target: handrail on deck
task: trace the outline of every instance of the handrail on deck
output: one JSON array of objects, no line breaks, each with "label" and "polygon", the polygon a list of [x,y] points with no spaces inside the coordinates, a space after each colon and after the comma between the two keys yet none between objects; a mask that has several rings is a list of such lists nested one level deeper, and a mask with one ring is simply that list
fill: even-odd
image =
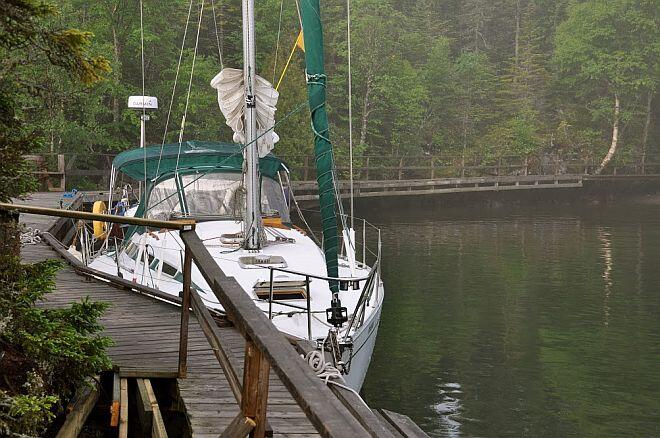
[{"label": "handrail on deck", "polygon": [[171,221],[166,221],[106,214],[101,214],[70,210],[40,207],[7,203],[0,203],[0,210],[8,210],[31,214],[61,217],[76,219],[141,226],[154,228],[184,231],[189,231],[195,229],[195,221],[190,219]]},{"label": "handrail on deck", "polygon": [[[368,305],[368,300],[363,300],[367,293],[370,298],[373,288],[375,275],[378,271],[380,262],[378,259],[366,277],[331,277],[316,275],[288,269],[269,266],[261,266],[262,268],[269,269],[269,288],[268,305],[269,303],[268,316],[269,321],[273,319],[273,303],[280,305],[305,311],[307,318],[308,341],[313,341],[312,335],[311,322],[312,314],[311,307],[310,278],[328,281],[337,281],[345,284],[347,289],[349,284],[354,284],[364,281],[366,282],[357,304],[356,309],[353,314],[345,332],[344,339],[345,341],[355,321],[356,316],[359,312],[364,317],[364,305]],[[274,296],[274,271],[282,272],[305,277],[306,297],[306,307],[299,306],[294,304],[283,301],[275,301]],[[379,283],[380,278],[376,279]]]}]

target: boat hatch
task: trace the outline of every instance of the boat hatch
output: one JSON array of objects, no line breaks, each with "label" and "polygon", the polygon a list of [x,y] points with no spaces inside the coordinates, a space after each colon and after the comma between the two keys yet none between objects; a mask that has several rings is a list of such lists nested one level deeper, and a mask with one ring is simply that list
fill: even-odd
[{"label": "boat hatch", "polygon": [[252,256],[247,256],[239,257],[239,265],[244,269],[257,269],[261,268],[265,266],[270,266],[280,268],[286,268],[287,264],[282,256],[261,254],[256,254]]},{"label": "boat hatch", "polygon": [[[293,300],[306,299],[307,297],[305,281],[294,281],[288,280],[286,281],[278,280],[273,281],[273,300]],[[264,300],[268,300],[270,295],[270,281],[258,281],[254,287],[254,291],[258,298]]]}]

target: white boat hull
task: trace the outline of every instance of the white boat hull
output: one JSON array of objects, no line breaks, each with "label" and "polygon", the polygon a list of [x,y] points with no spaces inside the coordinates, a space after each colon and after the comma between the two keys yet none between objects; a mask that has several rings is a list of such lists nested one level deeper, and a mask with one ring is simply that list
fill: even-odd
[{"label": "white boat hull", "polygon": [[359,392],[365,379],[371,360],[375,344],[380,321],[380,316],[381,308],[379,307],[369,320],[356,332],[354,340],[354,346],[351,359],[349,352],[345,352],[343,359],[345,362],[350,360],[350,372],[344,377],[348,386]]},{"label": "white boat hull", "polygon": [[[162,231],[146,235],[135,234],[130,239],[134,246],[123,250],[117,255],[105,253],[99,256],[89,265],[94,268],[115,275],[120,273],[123,278],[152,287],[173,295],[179,295],[182,285],[175,277],[164,274],[163,264],[180,269],[182,243],[177,234]],[[270,307],[267,300],[258,299],[252,288],[257,282],[269,280],[270,270],[263,268],[246,269],[239,266],[239,258],[255,254],[239,248],[231,252],[217,244],[218,236],[240,230],[241,222],[231,221],[200,222],[195,229],[214,259],[227,275],[235,278],[259,308],[268,314]],[[325,320],[325,309],[330,307],[331,295],[326,281],[311,278],[310,286],[310,317],[306,311],[293,309],[275,301],[272,306],[273,314],[272,321],[279,330],[290,336],[315,341],[325,339],[331,326]],[[342,360],[349,365],[349,373],[343,376],[349,386],[358,391],[361,387],[369,366],[377,333],[383,297],[383,284],[379,281],[364,314],[364,323],[351,329],[347,334],[353,341],[352,356],[349,348],[344,350]],[[287,230],[277,229],[278,233],[295,241],[291,243],[280,243],[265,247],[259,254],[279,255],[285,259],[290,270],[321,276],[325,276],[325,262],[320,250],[309,237],[294,229]],[[223,310],[198,270],[194,265],[191,277],[193,284],[208,307]],[[341,304],[347,307],[349,315],[356,313],[362,289],[354,290],[340,291]],[[300,280],[301,276],[274,270],[275,279]],[[353,273],[355,278],[366,277],[371,270],[366,266],[359,266]],[[340,277],[349,277],[351,273],[348,265],[343,260],[340,264]],[[296,305],[306,307],[305,299],[290,301]],[[340,342],[347,333],[344,327],[337,336]],[[361,288],[366,284],[362,280]]]}]

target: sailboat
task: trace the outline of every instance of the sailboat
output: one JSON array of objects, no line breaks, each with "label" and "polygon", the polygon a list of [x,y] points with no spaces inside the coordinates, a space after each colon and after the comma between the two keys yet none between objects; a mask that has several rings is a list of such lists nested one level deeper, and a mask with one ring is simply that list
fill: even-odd
[{"label": "sailboat", "polygon": [[[220,108],[234,134],[232,142],[188,141],[144,147],[120,153],[113,161],[110,194],[120,187],[120,178],[143,181],[144,187],[137,205],[109,198],[110,210],[131,216],[171,220],[187,218],[196,220],[196,231],[221,269],[236,280],[279,330],[292,339],[305,339],[313,342],[326,360],[338,370],[346,384],[357,391],[361,388],[370,362],[378,330],[384,293],[380,269],[380,232],[368,229],[367,221],[362,221],[362,242],[356,242],[356,232],[347,225],[348,217],[343,212],[337,187],[325,105],[325,75],[323,62],[323,39],[318,0],[306,0],[299,3],[304,37],[307,84],[314,137],[323,243],[315,242],[312,230],[305,231],[291,223],[292,206],[297,206],[290,182],[288,165],[269,151],[278,139],[273,130],[277,93],[270,83],[255,73],[254,0],[243,0],[243,70],[224,68],[210,83],[217,90]],[[111,232],[103,249],[91,259],[90,267],[175,295],[182,290],[183,245],[177,234],[168,231],[127,228],[119,241]],[[208,307],[222,311],[222,307],[198,270],[193,266],[192,285]],[[369,245],[366,236],[378,236],[375,245]],[[362,253],[362,261],[358,260],[358,248]]]}]

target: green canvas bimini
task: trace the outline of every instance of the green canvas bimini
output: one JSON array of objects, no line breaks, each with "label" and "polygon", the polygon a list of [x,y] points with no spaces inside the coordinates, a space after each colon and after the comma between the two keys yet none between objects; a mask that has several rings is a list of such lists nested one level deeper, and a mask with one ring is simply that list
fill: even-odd
[{"label": "green canvas bimini", "polygon": [[[136,180],[145,180],[145,160],[146,162],[146,179],[151,180],[178,170],[183,173],[196,169],[222,169],[229,171],[242,172],[243,161],[242,145],[232,143],[197,141],[186,141],[179,146],[179,143],[160,145],[154,145],[141,149],[135,149],[123,152],[116,156],[113,162],[113,167],[119,171]],[[278,170],[288,170],[282,160],[271,154],[259,159],[260,174],[276,179]]]}]

